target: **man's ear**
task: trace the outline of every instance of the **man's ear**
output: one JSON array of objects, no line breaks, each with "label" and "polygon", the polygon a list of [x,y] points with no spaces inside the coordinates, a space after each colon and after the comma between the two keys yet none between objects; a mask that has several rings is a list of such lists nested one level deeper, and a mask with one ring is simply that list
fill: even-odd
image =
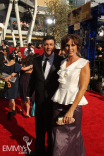
[{"label": "man's ear", "polygon": [[54,47],[55,47],[56,50],[56,43]]}]

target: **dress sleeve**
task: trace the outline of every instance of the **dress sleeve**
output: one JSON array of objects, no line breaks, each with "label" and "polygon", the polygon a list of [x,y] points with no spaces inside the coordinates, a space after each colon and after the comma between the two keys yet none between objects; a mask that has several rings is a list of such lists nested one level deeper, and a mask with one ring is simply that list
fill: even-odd
[{"label": "dress sleeve", "polygon": [[20,71],[22,67],[19,63],[15,63],[15,71],[13,72],[17,73],[20,72]]},{"label": "dress sleeve", "polygon": [[83,68],[87,63],[88,62],[90,61],[82,58],[81,58],[79,63],[76,68]]}]

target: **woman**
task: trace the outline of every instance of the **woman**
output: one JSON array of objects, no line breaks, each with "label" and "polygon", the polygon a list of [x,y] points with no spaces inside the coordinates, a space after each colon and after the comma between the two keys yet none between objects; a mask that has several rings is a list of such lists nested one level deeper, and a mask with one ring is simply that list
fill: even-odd
[{"label": "woman", "polygon": [[[62,38],[61,42],[62,50],[63,48],[68,56],[68,58],[63,61],[59,71],[58,72],[59,77],[58,82],[59,80],[59,86],[52,99],[54,101],[53,114],[52,130],[53,148],[53,156],[86,156],[86,154],[83,140],[81,132],[82,109],[82,105],[86,105],[88,103],[84,96],[87,87],[90,79],[90,74],[89,61],[85,59],[79,57],[79,52],[81,43],[80,38],[78,35],[72,34],[71,35],[67,35]],[[61,116],[63,119],[61,118],[63,123],[63,125],[57,125],[57,121],[59,118],[59,121]],[[72,118],[74,118],[76,122],[70,123],[72,122]]]},{"label": "woman", "polygon": [[8,43],[4,40],[2,40],[1,43],[2,47],[1,45],[3,51],[5,48],[8,53],[8,57],[10,53],[9,50],[9,49],[6,44]]},{"label": "woman", "polygon": [[[31,69],[32,67],[33,66],[23,67],[17,63],[15,63],[15,60],[13,54],[11,54],[13,53],[9,54],[9,62],[5,65],[4,66],[2,70],[2,72],[9,74],[11,76],[9,76],[3,80],[6,82],[4,88],[4,97],[8,99],[9,99],[9,111],[7,117],[7,119],[11,119],[11,115],[15,115],[14,116],[16,115],[15,104],[15,100],[19,95],[19,74],[20,70],[26,71],[27,70]],[[15,82],[10,84],[9,79],[15,76],[16,77],[16,81]]]},{"label": "woman", "polygon": [[[20,76],[21,74],[20,79],[20,91],[21,105],[21,109],[20,110],[21,114],[24,114],[23,108],[24,106],[24,104],[26,100],[26,95],[29,82],[31,73],[32,73],[32,69],[30,69],[30,70],[22,72],[21,72]],[[22,65],[24,67],[26,67],[32,64],[33,60],[33,55],[30,54],[23,60]],[[26,109],[27,113],[26,111],[26,117],[30,118],[29,112],[30,110],[30,106],[26,101]],[[34,100],[34,94],[31,99],[33,102]]]}]

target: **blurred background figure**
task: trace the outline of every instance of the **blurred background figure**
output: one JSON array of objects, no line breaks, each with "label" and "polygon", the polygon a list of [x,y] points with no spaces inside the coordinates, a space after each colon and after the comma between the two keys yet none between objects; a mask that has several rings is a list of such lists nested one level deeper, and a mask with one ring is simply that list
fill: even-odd
[{"label": "blurred background figure", "polygon": [[[20,70],[21,70],[25,71],[30,69],[32,68],[31,66],[25,67],[23,67],[19,64],[15,62],[15,58],[13,54],[11,52],[9,55],[9,62],[3,66],[2,72],[7,74],[10,75],[6,78],[4,78],[5,83],[6,81],[4,88],[4,98],[9,99],[9,111],[7,117],[7,119],[11,119],[11,115],[14,115],[15,117],[16,113],[15,104],[15,100],[19,95],[19,74]],[[10,84],[9,79],[15,76],[16,77],[16,81],[13,83],[11,82]]]},{"label": "blurred background figure", "polygon": [[100,46],[102,45],[98,45],[97,47],[97,51],[96,51],[98,58],[102,58],[102,53],[103,55],[104,49]]},{"label": "blurred background figure", "polygon": [[8,63],[8,59],[9,53],[8,55],[7,49],[5,49],[3,50],[4,60],[3,61],[5,64]]},{"label": "blurred background figure", "polygon": [[68,57],[67,56],[64,50],[60,50],[58,54],[59,55],[63,57],[64,58]]},{"label": "blurred background figure", "polygon": [[[27,71],[22,72],[24,71],[20,72],[20,86],[19,84],[20,88],[20,90],[19,88],[20,92],[21,103],[21,107],[20,111],[22,115],[24,114],[23,107],[24,109],[24,104],[26,100],[26,95],[29,82],[32,71],[32,69],[31,69]],[[24,67],[30,66],[33,62],[33,57],[34,59],[33,55],[30,54],[23,60],[22,65]],[[28,117],[29,119],[30,115],[29,116],[30,109],[30,103],[29,105],[26,101],[26,117]],[[34,92],[32,97],[31,98],[32,103],[33,102],[35,97],[33,96],[35,96]]]},{"label": "blurred background figure", "polygon": [[28,56],[26,55],[30,54],[34,54],[34,48],[33,50],[32,45],[33,44],[29,43],[27,48],[25,48],[24,55]]},{"label": "blurred background figure", "polygon": [[18,57],[19,45],[16,45],[15,49],[11,52],[14,54],[15,59]]},{"label": "blurred background figure", "polygon": [[43,47],[41,42],[39,43],[37,43],[36,48],[38,49],[42,49]]},{"label": "blurred background figure", "polygon": [[23,58],[22,57],[22,53],[19,49],[18,54],[15,60],[17,63],[22,64]]},{"label": "blurred background figure", "polygon": [[3,51],[5,48],[8,53],[8,56],[10,52],[8,46],[7,47],[7,42],[4,40],[2,40],[1,43],[2,47],[1,45]]},{"label": "blurred background figure", "polygon": [[0,74],[1,72],[4,64],[3,60],[4,62],[4,56],[3,51],[1,46],[0,49]]}]

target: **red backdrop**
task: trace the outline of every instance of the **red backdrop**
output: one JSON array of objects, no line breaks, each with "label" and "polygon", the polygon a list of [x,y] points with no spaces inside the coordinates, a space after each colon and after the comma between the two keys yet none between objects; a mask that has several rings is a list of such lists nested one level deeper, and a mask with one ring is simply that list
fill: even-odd
[{"label": "red backdrop", "polygon": [[[35,53],[39,53],[41,56],[44,52],[44,50],[42,49],[38,49],[36,48],[34,49]],[[22,57],[25,58],[24,52],[25,48],[26,47],[21,47],[19,48],[22,53]],[[9,51],[12,52],[15,48],[16,47],[9,47]],[[54,49],[55,53],[57,53],[58,55],[59,49],[55,49],[55,51]]]}]

